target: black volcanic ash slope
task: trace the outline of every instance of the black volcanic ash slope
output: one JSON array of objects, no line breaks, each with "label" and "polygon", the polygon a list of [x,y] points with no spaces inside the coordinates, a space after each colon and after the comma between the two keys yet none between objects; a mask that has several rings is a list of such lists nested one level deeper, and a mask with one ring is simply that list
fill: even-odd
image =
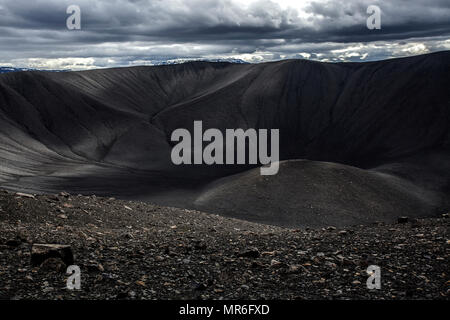
[{"label": "black volcanic ash slope", "polygon": [[325,223],[339,227],[357,224],[365,224],[376,221],[392,221],[402,213],[411,217],[427,216],[440,199],[436,194],[398,177],[370,170],[364,170],[349,166],[333,163],[302,160],[281,162],[279,175],[273,176],[261,176],[258,168],[234,176],[221,179],[208,186],[195,203],[198,208],[218,212],[222,212],[234,217],[245,217],[251,221],[286,226],[300,226],[321,227]]},{"label": "black volcanic ash slope", "polygon": [[[196,207],[241,218],[286,225],[348,224],[393,219],[397,215],[429,215],[449,207],[450,181],[450,51],[433,54],[378,62],[329,64],[300,60],[292,60],[253,65],[195,62],[172,66],[140,67],[60,73],[32,72],[0,74],[0,182],[2,187],[33,192],[51,192],[63,190],[76,193],[110,195],[127,198],[144,199],[172,205]],[[170,133],[177,128],[192,128],[194,120],[202,120],[205,128],[280,128],[281,159],[308,159],[312,162],[290,162],[282,165],[280,175],[265,179],[256,176],[255,171],[239,174],[249,168],[239,167],[173,166],[170,160]],[[264,208],[258,205],[263,197]]]}]

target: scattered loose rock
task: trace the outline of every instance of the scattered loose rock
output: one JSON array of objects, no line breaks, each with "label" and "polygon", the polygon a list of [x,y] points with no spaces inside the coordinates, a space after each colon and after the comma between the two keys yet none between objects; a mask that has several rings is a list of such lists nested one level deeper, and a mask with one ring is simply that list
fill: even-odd
[{"label": "scattered loose rock", "polygon": [[[145,203],[124,201],[90,196],[55,196],[38,195],[33,198],[19,197],[12,193],[0,192],[0,207],[4,210],[0,215],[0,299],[267,299],[448,299],[450,278],[448,267],[450,252],[449,219],[443,217],[398,224],[380,224],[348,227],[344,230],[322,229],[293,230],[231,219],[195,211],[163,207]],[[70,291],[65,288],[67,277],[64,271],[71,264],[79,265],[82,275],[81,290]],[[380,265],[382,277],[382,290],[367,290],[367,265]],[[60,219],[59,205],[70,219]],[[133,211],[128,210],[123,207],[128,205]]]}]

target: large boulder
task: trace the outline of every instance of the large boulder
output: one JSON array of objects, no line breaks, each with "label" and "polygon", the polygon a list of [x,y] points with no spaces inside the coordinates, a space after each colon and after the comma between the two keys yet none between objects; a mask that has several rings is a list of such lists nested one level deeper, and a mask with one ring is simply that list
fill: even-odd
[{"label": "large boulder", "polygon": [[50,244],[33,244],[31,251],[31,264],[34,266],[39,266],[45,261],[49,259],[54,258],[60,259],[68,266],[74,264],[74,259],[72,251],[70,245]]}]

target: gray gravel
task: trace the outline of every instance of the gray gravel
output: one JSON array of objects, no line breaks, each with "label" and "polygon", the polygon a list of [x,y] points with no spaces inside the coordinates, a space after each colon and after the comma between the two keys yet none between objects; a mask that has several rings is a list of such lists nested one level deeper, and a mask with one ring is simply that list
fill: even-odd
[{"label": "gray gravel", "polygon": [[[376,224],[338,229],[332,227],[317,229],[296,230],[246,222],[200,212],[105,198],[68,195],[28,196],[0,191],[0,299],[445,299],[449,297],[449,216],[423,220],[412,220],[399,224]],[[46,243],[70,245],[74,254],[75,262],[81,269],[81,291],[66,290],[65,264],[54,257],[33,268],[30,261],[32,243]],[[382,278],[382,290],[368,290],[366,286],[368,265],[381,266]]]}]

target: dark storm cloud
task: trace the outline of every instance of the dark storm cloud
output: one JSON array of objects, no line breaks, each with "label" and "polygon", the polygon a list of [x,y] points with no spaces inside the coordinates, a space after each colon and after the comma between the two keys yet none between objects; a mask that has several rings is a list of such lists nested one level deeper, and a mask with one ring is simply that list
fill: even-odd
[{"label": "dark storm cloud", "polygon": [[[292,7],[282,6],[274,0],[243,1],[231,0],[117,0],[113,1],[103,0],[92,1],[82,0],[39,0],[35,1],[15,0],[0,0],[0,63],[17,63],[27,59],[94,58],[94,66],[125,65],[139,61],[149,61],[159,58],[230,56],[256,53],[262,61],[287,57],[300,57],[299,53],[311,53],[313,58],[319,58],[360,59],[354,54],[340,54],[340,50],[357,43],[364,43],[360,56],[365,52],[370,59],[418,53],[424,51],[449,49],[448,39],[450,32],[450,1],[405,0],[387,1],[363,0],[352,1],[344,0],[308,1],[305,5]],[[82,13],[82,31],[67,31],[65,24],[67,6],[72,4],[80,5]],[[378,5],[382,11],[382,30],[368,30],[366,26],[368,5]],[[407,40],[406,44],[398,44],[402,40]],[[387,48],[383,54],[380,46]]]}]

